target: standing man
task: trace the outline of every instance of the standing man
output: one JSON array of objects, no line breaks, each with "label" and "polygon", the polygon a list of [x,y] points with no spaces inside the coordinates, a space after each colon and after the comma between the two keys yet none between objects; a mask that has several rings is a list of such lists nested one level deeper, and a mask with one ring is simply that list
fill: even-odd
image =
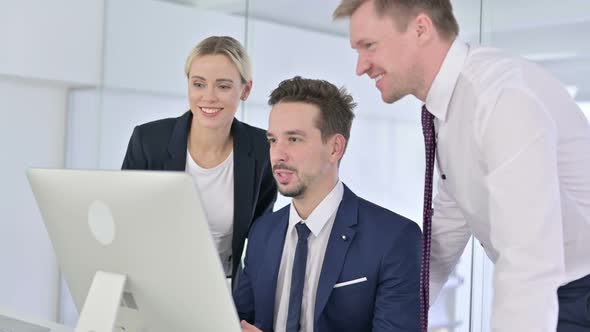
[{"label": "standing man", "polygon": [[270,158],[274,177],[282,194],[292,198],[292,203],[280,210],[257,220],[250,231],[244,269],[240,275],[234,297],[236,306],[244,331],[337,332],[381,331],[386,332],[417,332],[419,320],[420,229],[414,222],[358,197],[339,180],[339,165],[346,148],[354,115],[352,111],[355,105],[350,95],[326,81],[295,78],[283,81],[272,93],[269,102],[272,107],[267,135],[270,146]]},{"label": "standing man", "polygon": [[[494,49],[474,47],[457,40],[458,28],[449,0],[343,0],[334,13],[335,18],[350,17],[350,40],[352,48],[358,52],[357,74],[372,77],[385,103],[392,103],[407,95],[413,95],[425,103],[422,112],[427,152],[423,270],[421,281],[430,283],[431,304],[452,271],[471,235],[481,242],[488,256],[495,264],[493,282],[492,331],[556,331],[589,331],[590,326],[590,127],[582,112],[560,83],[537,65]],[[439,171],[438,192],[431,207],[432,183],[432,167],[435,155]],[[421,290],[422,299],[428,304],[428,286]],[[428,313],[423,312],[423,325]]]}]

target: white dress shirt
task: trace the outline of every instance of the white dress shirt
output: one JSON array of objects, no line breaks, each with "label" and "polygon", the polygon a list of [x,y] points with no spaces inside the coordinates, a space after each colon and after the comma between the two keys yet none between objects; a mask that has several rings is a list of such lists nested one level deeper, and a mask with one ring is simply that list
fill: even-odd
[{"label": "white dress shirt", "polygon": [[211,168],[204,168],[198,165],[192,158],[189,151],[187,150],[186,172],[192,176],[199,191],[204,210],[205,210],[210,231],[218,252],[226,276],[230,276],[232,269],[232,247],[234,202],[234,177],[233,150],[229,155],[222,163]]},{"label": "white dress shirt", "polygon": [[298,222],[303,221],[311,231],[308,241],[308,254],[306,266],[306,272],[303,293],[300,324],[302,332],[313,332],[315,301],[318,283],[329,238],[334,222],[338,208],[343,197],[343,183],[339,181],[333,189],[312,212],[305,221],[299,216],[293,204],[290,205],[289,221],[277,281],[276,297],[275,301],[274,330],[278,332],[285,331],[288,313],[289,299],[293,262],[298,238],[295,226]]},{"label": "white dress shirt", "polygon": [[431,282],[431,304],[447,279],[472,234],[480,241],[488,256],[495,264],[493,280],[492,331],[555,332],[558,309],[556,291],[559,286],[590,274],[590,128],[586,118],[561,84],[538,65],[491,48],[475,48],[456,40],[447,55],[426,99],[426,106],[435,117],[437,141],[438,192],[433,202]]}]

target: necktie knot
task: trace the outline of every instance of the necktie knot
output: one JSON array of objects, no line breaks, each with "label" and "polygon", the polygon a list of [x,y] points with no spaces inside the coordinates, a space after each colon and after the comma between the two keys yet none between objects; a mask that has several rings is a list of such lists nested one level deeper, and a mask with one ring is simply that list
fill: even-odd
[{"label": "necktie knot", "polygon": [[299,241],[307,241],[308,238],[311,232],[311,231],[305,223],[301,222],[300,222],[295,225],[295,226],[298,236]]}]

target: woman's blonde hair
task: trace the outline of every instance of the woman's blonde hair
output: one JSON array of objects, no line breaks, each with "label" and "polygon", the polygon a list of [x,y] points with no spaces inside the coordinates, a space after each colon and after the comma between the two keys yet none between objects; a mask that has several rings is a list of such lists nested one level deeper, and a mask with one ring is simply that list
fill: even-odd
[{"label": "woman's blonde hair", "polygon": [[228,36],[212,36],[203,40],[196,46],[193,49],[187,58],[185,65],[185,73],[188,78],[191,65],[196,58],[205,55],[225,55],[235,66],[240,74],[241,80],[244,85],[252,80],[251,73],[251,66],[249,57],[245,49],[240,42],[233,38]]}]

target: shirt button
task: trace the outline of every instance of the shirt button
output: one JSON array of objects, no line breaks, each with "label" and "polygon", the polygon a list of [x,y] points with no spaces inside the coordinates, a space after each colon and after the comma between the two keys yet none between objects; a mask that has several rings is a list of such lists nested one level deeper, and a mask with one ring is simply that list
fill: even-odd
[{"label": "shirt button", "polygon": [[446,180],[446,175],[444,174],[442,174],[441,177],[443,180]]}]

